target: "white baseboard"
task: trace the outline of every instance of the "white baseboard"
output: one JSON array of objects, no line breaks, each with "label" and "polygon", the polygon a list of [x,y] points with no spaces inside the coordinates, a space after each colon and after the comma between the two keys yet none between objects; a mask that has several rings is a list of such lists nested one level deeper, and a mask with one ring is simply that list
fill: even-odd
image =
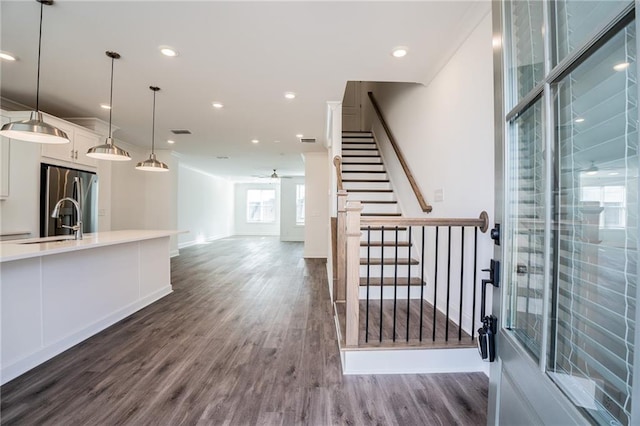
[{"label": "white baseboard", "polygon": [[171,258],[179,256],[179,250],[171,250],[170,252],[170,256]]},{"label": "white baseboard", "polygon": [[164,297],[172,292],[172,286],[167,286],[119,310],[114,312],[74,333],[27,356],[7,366],[2,366],[0,373],[0,384],[4,384],[70,348],[145,307]]},{"label": "white baseboard", "polygon": [[481,361],[477,348],[457,348],[455,349],[413,349],[373,350],[342,350],[341,357],[343,364],[343,375],[388,374],[417,374],[440,373],[482,372],[489,376],[489,363]]}]

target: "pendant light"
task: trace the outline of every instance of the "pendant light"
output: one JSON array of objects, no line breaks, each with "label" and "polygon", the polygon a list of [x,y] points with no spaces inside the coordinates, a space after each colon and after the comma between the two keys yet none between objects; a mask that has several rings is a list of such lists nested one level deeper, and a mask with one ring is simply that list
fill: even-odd
[{"label": "pendant light", "polygon": [[279,177],[276,172],[276,169],[273,169],[273,172],[271,176],[269,177],[272,179],[278,179]]},{"label": "pendant light", "polygon": [[39,109],[40,66],[42,38],[42,26],[44,5],[52,5],[54,0],[36,0],[41,4],[40,9],[39,40],[38,51],[37,74],[36,99],[36,104],[35,111],[31,112],[29,120],[6,123],[0,130],[0,135],[13,139],[31,142],[47,144],[62,144],[71,142],[65,132],[43,121],[43,116]]},{"label": "pendant light", "polygon": [[109,132],[105,144],[95,146],[89,149],[86,155],[89,157],[103,160],[120,161],[129,161],[131,158],[128,152],[118,147],[113,143],[112,134],[113,88],[114,61],[122,56],[116,52],[110,51],[106,51],[105,53],[111,60],[110,98],[109,121]]},{"label": "pendant light", "polygon": [[169,171],[168,166],[164,163],[157,160],[154,152],[155,138],[155,115],[156,105],[155,107],[156,92],[160,90],[160,88],[155,86],[148,87],[153,91],[153,103],[152,126],[152,150],[150,156],[147,160],[139,162],[136,166],[136,169],[146,171],[162,172]]}]

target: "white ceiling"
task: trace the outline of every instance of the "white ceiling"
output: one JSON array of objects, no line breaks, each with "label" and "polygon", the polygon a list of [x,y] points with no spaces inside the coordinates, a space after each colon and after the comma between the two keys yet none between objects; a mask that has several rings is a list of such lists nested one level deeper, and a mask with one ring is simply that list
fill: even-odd
[{"label": "white ceiling", "polygon": [[[144,148],[150,146],[152,98],[148,85],[158,85],[156,121],[156,148],[176,150],[183,162],[209,173],[235,179],[255,175],[269,175],[275,167],[280,175],[303,175],[304,167],[300,153],[323,150],[327,101],[341,100],[347,80],[429,82],[490,8],[489,1],[351,2],[86,1],[56,0],[53,6],[45,6],[44,15],[40,109],[61,117],[96,117],[108,121],[108,111],[101,109],[99,103],[108,103],[110,63],[104,52],[111,49],[123,55],[115,64],[113,124],[120,128],[113,136]],[[0,79],[1,96],[34,107],[35,95],[39,3],[34,0],[5,1],[0,2],[1,22],[0,49],[17,55],[16,62],[2,61]],[[392,58],[390,51],[398,45],[409,46],[409,55],[401,59]],[[161,45],[172,46],[180,55],[171,59],[158,53]],[[294,135],[319,138],[315,145],[301,144]],[[169,129],[190,129],[192,136],[170,136]],[[294,101],[283,98],[286,90],[298,93]],[[211,107],[212,100],[225,103],[220,111]],[[177,142],[173,146],[165,144],[169,136]],[[250,139],[260,139],[259,145],[252,144]],[[231,157],[221,161],[218,156]]]}]

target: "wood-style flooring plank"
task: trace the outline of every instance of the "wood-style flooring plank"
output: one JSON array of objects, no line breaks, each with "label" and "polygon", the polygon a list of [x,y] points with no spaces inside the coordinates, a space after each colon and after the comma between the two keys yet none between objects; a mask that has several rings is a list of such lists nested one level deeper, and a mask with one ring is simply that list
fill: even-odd
[{"label": "wood-style flooring plank", "polygon": [[0,419],[2,424],[94,425],[335,425],[486,424],[487,378],[482,374],[343,376],[324,261],[302,258],[302,244],[281,242],[271,237],[239,237],[221,240],[181,250],[181,256],[172,260],[173,293],[0,388]]}]

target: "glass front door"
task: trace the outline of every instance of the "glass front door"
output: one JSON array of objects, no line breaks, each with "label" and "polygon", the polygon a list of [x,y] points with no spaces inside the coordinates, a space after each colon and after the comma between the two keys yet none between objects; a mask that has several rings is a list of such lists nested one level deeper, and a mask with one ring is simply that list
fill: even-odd
[{"label": "glass front door", "polygon": [[503,91],[501,111],[503,131],[499,132],[504,162],[499,174],[504,190],[496,210],[502,213],[504,243],[497,254],[503,258],[504,288],[502,292],[499,364],[492,368],[492,384],[496,387],[494,420],[506,424],[526,417],[534,423],[578,423],[588,421],[598,424],[621,425],[640,424],[640,412],[634,408],[634,383],[638,246],[638,71],[636,63],[637,41],[634,3],[626,1],[562,1],[548,2],[517,0],[500,4],[499,33],[502,37]]}]

